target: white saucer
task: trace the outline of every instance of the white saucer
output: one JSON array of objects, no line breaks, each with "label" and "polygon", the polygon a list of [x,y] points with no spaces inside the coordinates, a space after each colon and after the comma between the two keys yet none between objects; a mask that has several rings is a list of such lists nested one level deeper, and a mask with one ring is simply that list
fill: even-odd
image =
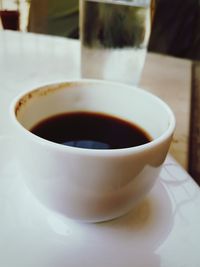
[{"label": "white saucer", "polygon": [[112,266],[119,267],[160,267],[177,267],[184,266],[199,267],[200,255],[198,249],[200,241],[199,229],[200,221],[200,198],[199,189],[184,171],[169,158],[160,178],[148,196],[130,213],[118,219],[109,222],[96,224],[83,224],[67,219],[65,221],[39,204],[39,203],[28,190],[21,179],[14,160],[6,163],[0,171],[0,266],[5,267],[76,267],[82,266],[93,267],[108,267]]}]

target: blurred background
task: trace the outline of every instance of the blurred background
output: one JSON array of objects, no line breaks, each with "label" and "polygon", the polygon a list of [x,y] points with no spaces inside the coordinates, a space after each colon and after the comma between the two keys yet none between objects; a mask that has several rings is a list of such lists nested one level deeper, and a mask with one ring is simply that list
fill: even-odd
[{"label": "blurred background", "polygon": [[[154,52],[171,55],[176,57],[185,58],[196,60],[200,60],[200,0],[152,0],[152,13],[153,15],[151,35],[148,50]],[[79,38],[79,0],[0,0],[0,30],[7,29],[40,33],[75,38]]]}]

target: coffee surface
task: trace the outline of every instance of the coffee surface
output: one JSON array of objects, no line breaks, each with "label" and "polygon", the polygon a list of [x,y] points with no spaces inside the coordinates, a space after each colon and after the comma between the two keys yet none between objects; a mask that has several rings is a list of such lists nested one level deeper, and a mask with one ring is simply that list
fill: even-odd
[{"label": "coffee surface", "polygon": [[38,136],[53,142],[65,145],[76,147],[94,149],[116,149],[132,147],[141,145],[147,143],[151,141],[151,139],[147,133],[143,130],[134,124],[127,121],[110,115],[98,113],[82,112],[76,112],[72,113],[65,113],[53,116],[42,121],[33,127],[30,131]]}]

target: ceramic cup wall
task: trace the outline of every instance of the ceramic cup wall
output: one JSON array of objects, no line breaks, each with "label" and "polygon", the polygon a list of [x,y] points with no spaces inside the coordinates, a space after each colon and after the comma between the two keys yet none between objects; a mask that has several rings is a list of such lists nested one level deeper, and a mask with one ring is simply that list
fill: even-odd
[{"label": "ceramic cup wall", "polygon": [[[169,148],[175,126],[175,118],[169,107],[161,100],[155,96],[139,88],[117,83],[93,80],[79,80],[77,81],[70,81],[58,84],[53,84],[31,90],[17,97],[11,105],[11,115],[18,146],[16,152],[23,178],[28,187],[41,203],[57,213],[80,221],[93,222],[108,220],[119,216],[127,212],[141,199],[149,192],[158,177]],[[147,131],[154,140],[141,146],[119,149],[102,150],[71,147],[55,143],[36,136],[29,131],[31,127],[45,118],[57,114],[77,111],[88,111],[105,113],[119,117],[135,123]]]}]

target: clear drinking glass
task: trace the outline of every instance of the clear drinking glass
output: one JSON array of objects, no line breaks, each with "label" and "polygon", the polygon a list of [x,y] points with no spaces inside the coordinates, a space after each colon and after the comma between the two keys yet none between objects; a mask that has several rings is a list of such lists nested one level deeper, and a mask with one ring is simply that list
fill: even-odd
[{"label": "clear drinking glass", "polygon": [[151,10],[150,8],[151,0],[80,0],[80,20],[81,52],[81,69],[82,77],[87,78],[92,78],[109,80],[129,83],[137,85],[140,79],[145,60],[150,33],[151,23]]}]

